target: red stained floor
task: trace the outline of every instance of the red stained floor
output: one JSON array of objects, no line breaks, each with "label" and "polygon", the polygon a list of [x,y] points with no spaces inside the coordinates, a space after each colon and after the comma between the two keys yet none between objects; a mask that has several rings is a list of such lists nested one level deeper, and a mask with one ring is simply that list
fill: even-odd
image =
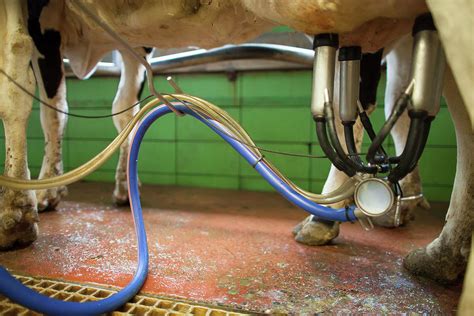
[{"label": "red stained floor", "polygon": [[[144,186],[142,195],[150,252],[150,271],[143,292],[180,297],[216,305],[221,304],[259,312],[281,312],[300,313],[330,311],[335,312],[412,312],[451,313],[455,311],[462,286],[442,287],[430,281],[414,278],[402,268],[402,258],[411,250],[426,244],[438,234],[442,227],[445,205],[435,204],[432,211],[420,211],[415,222],[406,227],[395,229],[376,229],[367,233],[357,224],[342,224],[340,237],[331,245],[320,247],[307,247],[294,241],[290,230],[307,215],[290,204],[277,194],[154,186]],[[69,187],[70,194],[57,211],[40,214],[40,236],[32,246],[25,249],[0,253],[0,263],[15,272],[46,277],[123,286],[131,279],[136,263],[136,248],[131,216],[127,208],[110,207],[111,184],[79,183]]]}]

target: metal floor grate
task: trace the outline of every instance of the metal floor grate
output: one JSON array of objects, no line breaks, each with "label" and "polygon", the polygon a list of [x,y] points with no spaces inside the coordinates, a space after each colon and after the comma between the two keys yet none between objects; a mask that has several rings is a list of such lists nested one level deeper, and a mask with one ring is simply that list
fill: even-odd
[{"label": "metal floor grate", "polygon": [[[131,301],[127,303],[118,310],[109,314],[114,316],[119,315],[146,315],[151,316],[172,315],[225,316],[230,316],[248,315],[250,314],[242,311],[237,312],[220,308],[208,307],[175,299],[143,294],[135,296]],[[26,276],[15,275],[16,278],[29,287],[47,296],[67,301],[82,302],[99,300],[108,297],[118,291],[116,289],[104,288],[94,285],[86,285],[65,281],[37,278]],[[0,295],[0,315],[10,316],[17,315],[41,315],[12,302],[6,298]]]}]

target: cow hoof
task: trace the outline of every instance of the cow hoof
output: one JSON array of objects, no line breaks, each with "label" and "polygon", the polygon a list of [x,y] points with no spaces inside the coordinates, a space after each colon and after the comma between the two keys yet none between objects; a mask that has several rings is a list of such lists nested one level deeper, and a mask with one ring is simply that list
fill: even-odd
[{"label": "cow hoof", "polygon": [[466,267],[466,262],[463,260],[453,260],[452,253],[448,252],[437,253],[434,255],[429,255],[425,248],[421,248],[413,251],[406,256],[403,263],[404,267],[411,273],[417,276],[425,277],[436,281],[443,284],[451,284],[457,281],[460,275],[462,274]]},{"label": "cow hoof", "polygon": [[40,190],[36,191],[37,198],[38,204],[38,211],[40,212],[52,210],[56,209],[57,205],[58,205],[62,198],[66,196],[68,191],[66,186],[61,186],[61,187],[44,190]]},{"label": "cow hoof", "polygon": [[[25,194],[19,193],[20,198],[14,201],[18,203],[17,205],[13,206],[9,203],[5,203],[9,200],[3,199],[0,211],[0,250],[6,250],[18,247],[24,247],[36,240],[38,233],[38,227],[37,223],[39,219],[36,207],[36,203],[21,203],[24,202],[28,202],[29,195]],[[11,196],[9,193],[7,196]]]},{"label": "cow hoof", "polygon": [[312,246],[326,245],[331,241],[338,236],[339,232],[339,223],[335,222],[313,220],[313,216],[309,216],[303,221],[294,228],[293,233],[297,242]]},{"label": "cow hoof", "polygon": [[114,193],[112,196],[112,201],[115,206],[121,207],[125,206],[129,206],[129,202],[128,193],[127,195],[117,194],[114,191]]}]

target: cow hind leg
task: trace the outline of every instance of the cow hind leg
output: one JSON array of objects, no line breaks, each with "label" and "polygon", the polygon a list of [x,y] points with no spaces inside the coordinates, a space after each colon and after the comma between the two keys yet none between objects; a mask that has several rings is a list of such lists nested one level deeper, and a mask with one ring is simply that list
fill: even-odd
[{"label": "cow hind leg", "polygon": [[462,99],[451,71],[447,68],[444,90],[444,94],[456,129],[457,149],[457,162],[455,180],[445,225],[439,236],[426,247],[413,251],[404,259],[404,267],[415,274],[427,277],[445,283],[453,282],[464,272],[466,267],[474,225],[474,214],[473,210],[474,200],[474,185],[472,181],[474,174],[474,166],[472,162],[472,154],[474,150],[474,144],[472,136],[472,123],[469,118],[466,106]]},{"label": "cow hind leg", "polygon": [[[122,59],[122,70],[118,90],[112,106],[112,112],[116,113],[125,109],[137,102],[144,86],[144,78],[145,71],[144,67],[127,52],[120,52]],[[126,171],[130,138],[121,145],[120,150],[119,159],[116,170],[115,179],[115,187],[112,198],[115,205],[128,205],[128,188]],[[119,115],[113,117],[114,125],[119,133],[139,110],[139,104],[131,110]],[[145,58],[147,55],[151,55],[151,49],[147,48],[136,48],[137,52]]]},{"label": "cow hind leg", "polygon": [[[39,89],[40,98],[46,103],[52,107],[64,112],[67,111],[65,79],[61,51],[61,36],[59,32],[53,29],[42,30],[39,22],[42,9],[46,3],[27,6],[29,10],[28,27],[29,33],[36,47],[32,60],[32,64]],[[42,179],[49,178],[63,174],[62,149],[62,139],[67,119],[66,115],[47,107],[43,102],[40,106],[41,123],[45,140],[45,147],[43,160],[39,178]],[[38,209],[41,211],[55,208],[61,199],[67,192],[64,186],[37,191]]]},{"label": "cow hind leg", "polygon": [[[380,67],[382,51],[372,54],[364,54],[361,65],[360,101],[368,113],[372,113],[375,108],[376,102],[377,88],[380,77]],[[323,245],[328,243],[333,239],[337,237],[339,233],[339,223],[317,219],[312,216],[309,216],[294,228],[293,232],[296,241],[310,245]],[[343,173],[332,166],[322,192],[326,193],[334,190],[341,186],[349,178]],[[354,125],[354,134],[356,147],[359,152],[361,148],[363,135],[363,127],[359,119]],[[339,79],[338,72],[336,70],[334,104],[335,102],[335,117],[339,117],[338,101]],[[342,145],[345,149],[345,138],[340,136],[344,134],[342,128],[342,124],[336,124],[337,130]],[[342,208],[353,201],[347,200],[330,206],[336,208]]]},{"label": "cow hind leg", "polygon": [[[412,39],[411,35],[407,35],[397,42],[386,57],[387,65],[387,84],[385,94],[385,116],[388,117],[391,113],[396,100],[406,88],[409,83],[412,49]],[[422,186],[418,166],[415,169],[400,181],[400,183],[404,196],[417,198],[405,201],[401,204],[399,225],[403,225],[412,220],[414,211],[419,207],[429,209],[429,204],[425,198],[421,195],[422,191]],[[393,128],[391,132],[394,142],[396,154],[400,155],[403,151],[408,134],[409,118],[406,111],[400,118]],[[379,226],[392,227],[397,226],[395,207],[383,216],[372,218],[373,222]]]},{"label": "cow hind leg", "polygon": [[[34,78],[30,66],[32,47],[32,42],[26,31],[20,1],[0,1],[0,34],[4,41],[3,45],[0,49],[0,66],[10,79],[4,74],[0,74],[0,115],[3,121],[5,132],[5,140],[6,152],[4,174],[10,177],[26,179],[30,178],[27,162],[26,132],[27,122],[32,106],[32,99],[15,85],[11,79],[30,91],[34,91]],[[0,249],[7,249],[17,245],[24,246],[34,241],[38,235],[36,200],[34,191],[28,190],[14,190],[3,187],[0,190]]]},{"label": "cow hind leg", "polygon": [[[67,115],[49,108],[42,104],[40,105],[41,119],[41,123],[45,139],[45,144],[44,155],[41,170],[39,175],[39,179],[51,178],[63,174],[62,141],[67,121]],[[43,84],[40,84],[40,95],[41,99],[58,109],[65,112],[69,109],[66,100],[66,84],[62,69],[62,63],[55,69],[50,68],[50,70],[59,71],[60,73],[58,85],[54,87],[54,91],[47,91],[42,88]],[[38,210],[42,211],[54,209],[63,197],[67,194],[67,190],[66,186],[61,186],[37,191]]]},{"label": "cow hind leg", "polygon": [[[7,249],[17,245],[19,246],[28,245],[36,239],[38,230],[37,224],[38,218],[35,193],[31,190],[14,190],[2,187],[0,201],[0,249]],[[18,118],[12,119],[8,118],[3,120],[5,131],[6,159],[5,160],[5,175],[12,177],[26,179],[30,179],[30,173],[27,166],[27,156],[26,135],[27,119],[18,120]]]},{"label": "cow hind leg", "polygon": [[[295,236],[295,240],[300,243],[312,246],[318,246],[327,244],[337,237],[339,234],[339,223],[337,222],[327,221],[315,218],[313,215],[310,215],[293,229],[293,235]],[[332,165],[330,172],[322,191],[324,193],[328,192],[337,188],[347,180],[347,176]],[[344,206],[344,203],[339,203],[329,206],[336,208]]]}]

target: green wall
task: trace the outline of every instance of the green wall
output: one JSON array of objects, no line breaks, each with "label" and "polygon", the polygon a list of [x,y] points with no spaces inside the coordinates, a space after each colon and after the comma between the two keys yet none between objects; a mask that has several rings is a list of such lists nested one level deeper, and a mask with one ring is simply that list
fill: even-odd
[{"label": "green wall", "polygon": [[[273,71],[269,72],[239,72],[234,80],[229,80],[227,74],[176,74],[175,79],[185,92],[204,98],[223,108],[245,128],[258,145],[266,148],[305,154],[322,155],[315,136],[313,123],[309,113],[311,76],[311,71]],[[140,156],[140,177],[143,183],[251,190],[273,190],[270,186],[225,143],[199,122],[189,117],[178,118],[170,114],[157,122],[146,135]],[[430,200],[449,200],[455,171],[455,134],[447,108],[443,105],[440,113],[434,123],[427,147],[420,164],[426,194]],[[111,119],[89,120],[71,117],[68,123],[64,146],[64,160],[66,171],[77,167],[98,153],[115,137],[116,133]],[[118,78],[96,78],[86,81],[68,79],[68,98],[71,112],[83,114],[105,114],[111,112],[111,104],[118,82]],[[273,154],[266,154],[284,173],[305,189],[320,192],[330,166],[328,159],[315,159],[286,157]],[[28,132],[29,160],[33,177],[38,174],[43,154],[43,138],[40,125],[38,105],[35,104]],[[87,179],[97,181],[113,181],[117,156],[112,159]],[[383,110],[380,106],[373,115],[376,128],[380,127],[383,120]],[[156,79],[160,91],[171,91],[163,79]],[[379,104],[383,106],[383,86],[379,92]],[[390,141],[386,145],[393,153],[393,145]]]}]

